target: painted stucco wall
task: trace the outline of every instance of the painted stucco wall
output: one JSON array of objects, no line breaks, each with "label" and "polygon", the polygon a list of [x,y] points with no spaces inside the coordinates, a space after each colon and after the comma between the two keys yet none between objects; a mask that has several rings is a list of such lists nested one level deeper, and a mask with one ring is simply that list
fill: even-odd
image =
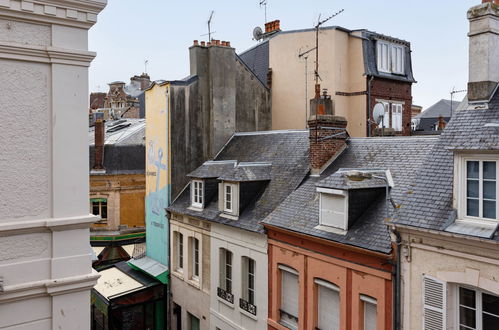
[{"label": "painted stucco wall", "polygon": [[[305,60],[298,57],[299,53],[315,47],[315,31],[306,31],[302,32],[282,33],[269,40],[269,66],[272,70],[272,91],[271,95],[272,109],[272,129],[305,129],[308,116],[305,112],[306,103],[310,111],[309,100],[314,97],[314,90],[315,50],[309,53],[306,77],[307,77],[307,95],[305,95]],[[366,135],[366,105],[367,99],[365,95],[355,96],[343,96],[335,95],[336,92],[361,92],[366,90],[366,79],[364,75],[364,66],[362,48],[362,39],[351,36],[347,33],[336,29],[324,29],[319,33],[319,71],[321,88],[327,88],[333,99],[336,114],[347,118],[349,135],[357,137]]]},{"label": "painted stucco wall", "polygon": [[340,329],[344,330],[351,329],[359,330],[363,329],[363,309],[360,298],[361,294],[377,299],[377,319],[376,330],[392,329],[392,276],[386,259],[345,249],[338,246],[327,245],[317,240],[276,232],[269,229],[269,284],[268,288],[269,300],[269,309],[268,328],[282,330],[288,329],[279,323],[280,318],[281,288],[281,272],[278,267],[280,264],[295,269],[299,274],[299,302],[298,329],[303,330],[317,328],[318,294],[317,285],[314,281],[316,278],[330,282],[339,287],[340,291]]},{"label": "painted stucco wall", "polygon": [[154,85],[152,89],[146,91],[145,95],[146,105],[146,194],[145,202],[146,220],[146,252],[149,257],[167,266],[169,255],[168,248],[169,244],[168,239],[168,225],[165,208],[169,205],[171,196],[170,189],[170,173],[171,175],[169,132],[170,128],[169,121],[169,84],[162,85]]},{"label": "painted stucco wall", "polygon": [[[182,307],[182,317],[183,330],[188,328],[188,313],[192,314],[200,320],[200,329],[210,330],[210,264],[211,260],[210,255],[210,231],[211,225],[210,223],[183,216],[173,215],[170,223],[172,242],[170,248],[172,252],[172,259],[171,282],[172,302]],[[190,242],[190,238],[195,238],[199,240],[199,250],[200,259],[199,280],[192,280],[192,247]],[[184,266],[182,272],[178,271],[176,263],[176,249],[174,241],[175,232],[180,232],[183,236],[183,244]]]},{"label": "painted stucco wall", "polygon": [[[267,291],[261,288],[268,288],[267,235],[255,233],[232,227],[213,223],[211,227],[211,263],[210,267],[211,275],[211,295],[210,299],[211,319],[211,330],[221,329],[228,330],[257,329],[264,329],[267,327],[268,305],[268,296]],[[243,310],[239,306],[239,298],[243,298],[242,289],[242,279],[243,275],[242,268],[242,257],[248,257],[255,260],[255,305],[257,308],[257,315],[255,316]],[[227,249],[233,253],[233,264],[232,268],[233,282],[234,306],[217,296],[217,288],[220,282],[220,248]]]},{"label": "painted stucco wall", "polygon": [[99,276],[92,270],[89,241],[89,226],[97,219],[89,214],[88,203],[89,190],[88,147],[88,66],[96,54],[88,51],[87,31],[96,21],[97,15],[106,4],[105,0],[87,2],[49,1],[28,1],[6,0],[0,2],[0,77],[2,83],[0,116],[4,119],[0,122],[0,164],[2,171],[0,178],[0,223],[0,276],[3,280],[3,293],[0,289],[0,329],[90,329],[90,290]]},{"label": "painted stucco wall", "polygon": [[125,174],[121,175],[90,175],[90,199],[95,198],[107,198],[107,206],[108,218],[107,223],[96,223],[92,225],[92,229],[118,230],[120,225],[128,226],[128,228],[139,227],[145,227],[145,176],[142,174]]},{"label": "painted stucco wall", "polygon": [[423,300],[422,293],[423,275],[428,275],[447,283],[447,329],[456,329],[456,301],[453,294],[453,289],[459,284],[477,288],[499,296],[499,248],[498,243],[489,243],[481,242],[475,239],[466,239],[456,236],[427,233],[404,229],[398,229],[401,231],[402,243],[401,277],[402,281],[402,323],[403,329],[421,329],[423,318]]}]

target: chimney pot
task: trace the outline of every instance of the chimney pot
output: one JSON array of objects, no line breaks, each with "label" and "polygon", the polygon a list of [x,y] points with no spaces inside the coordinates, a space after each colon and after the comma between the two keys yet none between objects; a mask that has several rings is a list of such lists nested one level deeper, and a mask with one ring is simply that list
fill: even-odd
[{"label": "chimney pot", "polygon": [[194,40],[193,43],[196,47],[198,44],[198,40]]},{"label": "chimney pot", "polygon": [[231,47],[229,40],[228,42],[227,40],[226,45],[227,47]]},{"label": "chimney pot", "polygon": [[205,41],[201,41],[201,46],[205,46]]},{"label": "chimney pot", "polygon": [[212,43],[208,41],[207,44],[208,47],[212,45]]},{"label": "chimney pot", "polygon": [[98,170],[103,170],[104,168],[103,164],[104,158],[104,152],[105,130],[105,126],[103,118],[97,118],[94,125],[94,164],[93,169]]}]

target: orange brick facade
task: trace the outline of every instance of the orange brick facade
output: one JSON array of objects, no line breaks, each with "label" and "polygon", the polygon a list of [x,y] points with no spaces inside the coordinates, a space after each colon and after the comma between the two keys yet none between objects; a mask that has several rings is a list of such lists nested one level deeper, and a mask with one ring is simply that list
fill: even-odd
[{"label": "orange brick facade", "polygon": [[269,239],[268,243],[269,265],[269,306],[268,329],[283,330],[289,329],[279,324],[280,313],[281,277],[280,264],[293,268],[299,273],[299,301],[298,330],[317,329],[318,309],[318,289],[314,279],[321,279],[337,285],[340,289],[340,329],[364,330],[363,318],[364,313],[360,295],[366,295],[377,299],[377,323],[376,328],[380,330],[392,330],[392,301],[393,301],[391,256],[376,253],[365,250],[348,248],[347,246],[294,233],[287,232],[276,228],[267,227]]}]

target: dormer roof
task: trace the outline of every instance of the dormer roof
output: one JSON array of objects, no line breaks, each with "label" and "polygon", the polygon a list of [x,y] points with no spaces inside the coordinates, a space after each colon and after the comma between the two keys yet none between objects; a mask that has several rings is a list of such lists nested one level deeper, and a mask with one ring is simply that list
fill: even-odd
[{"label": "dormer roof", "polygon": [[195,170],[187,175],[189,177],[202,179],[217,178],[221,176],[225,173],[232,170],[237,164],[237,160],[224,160],[220,161],[207,161]]},{"label": "dormer roof", "polygon": [[[367,189],[374,188],[385,188],[387,179],[391,188],[394,184],[390,171],[385,169],[369,168],[340,168],[338,171],[315,184],[318,187],[345,190]],[[369,173],[374,177],[360,180],[349,179],[349,175],[355,174],[356,172]]]},{"label": "dormer roof", "polygon": [[272,164],[269,162],[244,162],[238,164],[233,168],[223,173],[219,178],[219,180],[228,181],[244,182],[261,181],[267,181],[271,180],[271,176]]}]

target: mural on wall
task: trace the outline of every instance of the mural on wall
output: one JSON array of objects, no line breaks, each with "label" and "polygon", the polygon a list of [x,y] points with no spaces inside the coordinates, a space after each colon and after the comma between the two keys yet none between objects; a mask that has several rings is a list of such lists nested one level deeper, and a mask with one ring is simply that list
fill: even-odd
[{"label": "mural on wall", "polygon": [[166,209],[170,203],[170,191],[169,132],[168,85],[162,86],[156,85],[150,90],[146,92],[146,142],[146,198],[145,202],[146,210],[146,246],[147,256],[165,265],[168,265],[169,246],[168,235],[169,230],[166,215]]}]

